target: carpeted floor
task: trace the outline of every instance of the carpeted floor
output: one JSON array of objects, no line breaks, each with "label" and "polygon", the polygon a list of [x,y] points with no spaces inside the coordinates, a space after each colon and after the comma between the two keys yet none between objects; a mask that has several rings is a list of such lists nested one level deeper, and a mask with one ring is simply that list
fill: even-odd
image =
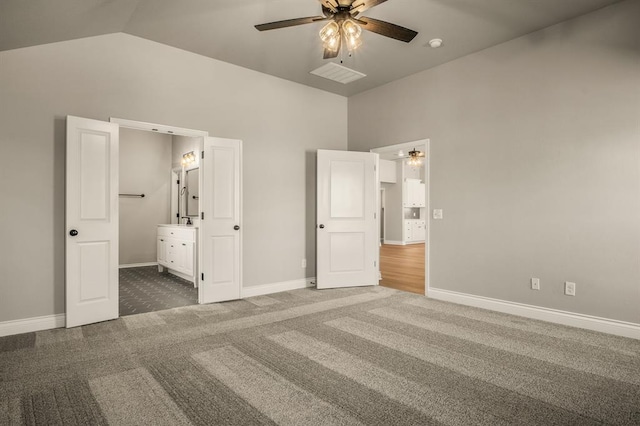
[{"label": "carpeted floor", "polygon": [[119,269],[119,315],[123,316],[156,311],[197,304],[198,296],[198,291],[192,283],[167,272],[160,273],[157,266],[144,266],[146,267],[125,268]]},{"label": "carpeted floor", "polygon": [[125,317],[118,320],[71,329],[60,329],[0,338],[0,424],[56,424],[243,425],[266,424],[309,425],[475,425],[543,425],[640,424],[640,341],[544,323],[438,301],[381,287],[333,290],[299,290],[219,304],[191,306]]}]

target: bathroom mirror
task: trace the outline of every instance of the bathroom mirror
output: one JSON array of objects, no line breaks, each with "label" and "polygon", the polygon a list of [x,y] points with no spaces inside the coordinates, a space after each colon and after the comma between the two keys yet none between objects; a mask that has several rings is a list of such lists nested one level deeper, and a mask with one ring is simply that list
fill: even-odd
[{"label": "bathroom mirror", "polygon": [[185,171],[185,185],[186,189],[185,193],[186,215],[191,217],[198,216],[199,212],[199,168],[195,168]]}]

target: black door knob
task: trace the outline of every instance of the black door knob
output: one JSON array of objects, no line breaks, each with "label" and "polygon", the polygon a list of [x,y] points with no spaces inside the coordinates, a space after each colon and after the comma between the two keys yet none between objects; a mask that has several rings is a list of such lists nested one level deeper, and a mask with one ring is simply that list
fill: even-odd
[{"label": "black door knob", "polygon": [[322,224],[320,224],[319,227],[320,229],[324,229],[325,226]]},{"label": "black door knob", "polygon": [[234,228],[234,230],[239,230],[240,228],[240,226],[239,225],[235,225]]},{"label": "black door knob", "polygon": [[78,235],[78,231],[74,229],[73,229],[68,233],[72,236],[76,236]]}]

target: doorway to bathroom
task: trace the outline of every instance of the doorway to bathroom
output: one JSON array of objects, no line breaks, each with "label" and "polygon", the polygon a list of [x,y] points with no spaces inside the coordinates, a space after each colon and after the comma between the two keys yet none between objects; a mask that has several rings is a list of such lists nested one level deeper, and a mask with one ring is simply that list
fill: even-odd
[{"label": "doorway to bathroom", "polygon": [[[119,224],[120,194],[129,194],[133,200],[146,198],[148,193],[136,190],[125,192],[120,186],[119,167],[120,131],[125,128],[201,138],[200,166],[197,176],[199,215],[193,217],[193,224],[167,223],[157,224],[156,256],[158,265],[191,282],[197,287],[198,303],[210,303],[240,298],[242,283],[242,206],[241,175],[242,140],[211,137],[205,132],[114,118],[109,122],[72,116],[67,116],[65,233],[65,264],[66,328],[119,318],[119,257],[120,235]],[[145,162],[145,156],[138,156],[136,161]],[[195,259],[192,263],[187,262],[188,257]],[[165,175],[170,188],[169,175]],[[157,248],[162,242],[164,249]]]},{"label": "doorway to bathroom", "polygon": [[[119,177],[119,312],[121,316],[157,311],[198,304],[198,295],[196,273],[196,237],[199,219],[199,161],[203,146],[203,137],[181,135],[172,130],[147,130],[120,127]],[[171,239],[170,229],[184,230],[186,239]],[[168,251],[175,252],[182,263],[176,266],[166,257]]]}]

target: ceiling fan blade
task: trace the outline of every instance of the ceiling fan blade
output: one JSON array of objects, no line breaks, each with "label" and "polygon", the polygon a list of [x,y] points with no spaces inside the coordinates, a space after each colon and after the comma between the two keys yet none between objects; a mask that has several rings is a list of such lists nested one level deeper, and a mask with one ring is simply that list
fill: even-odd
[{"label": "ceiling fan blade", "polygon": [[256,25],[255,26],[256,30],[262,31],[282,28],[307,24],[328,19],[323,16],[312,16],[314,17],[309,17],[292,19],[279,21]]},{"label": "ceiling fan blade", "polygon": [[318,0],[322,5],[323,7],[328,9],[335,13],[339,10],[337,9],[339,5],[337,0]]},{"label": "ceiling fan blade", "polygon": [[325,48],[324,50],[323,59],[331,59],[337,57],[341,49],[342,37],[340,37],[338,43],[338,48],[334,51]]},{"label": "ceiling fan blade", "polygon": [[418,34],[417,32],[400,26],[398,25],[367,17],[359,17],[356,21],[363,23],[362,28],[369,31],[388,37],[408,43]]},{"label": "ceiling fan blade", "polygon": [[369,9],[387,1],[388,0],[355,0],[353,2],[351,11],[354,11],[358,13],[361,13]]}]

